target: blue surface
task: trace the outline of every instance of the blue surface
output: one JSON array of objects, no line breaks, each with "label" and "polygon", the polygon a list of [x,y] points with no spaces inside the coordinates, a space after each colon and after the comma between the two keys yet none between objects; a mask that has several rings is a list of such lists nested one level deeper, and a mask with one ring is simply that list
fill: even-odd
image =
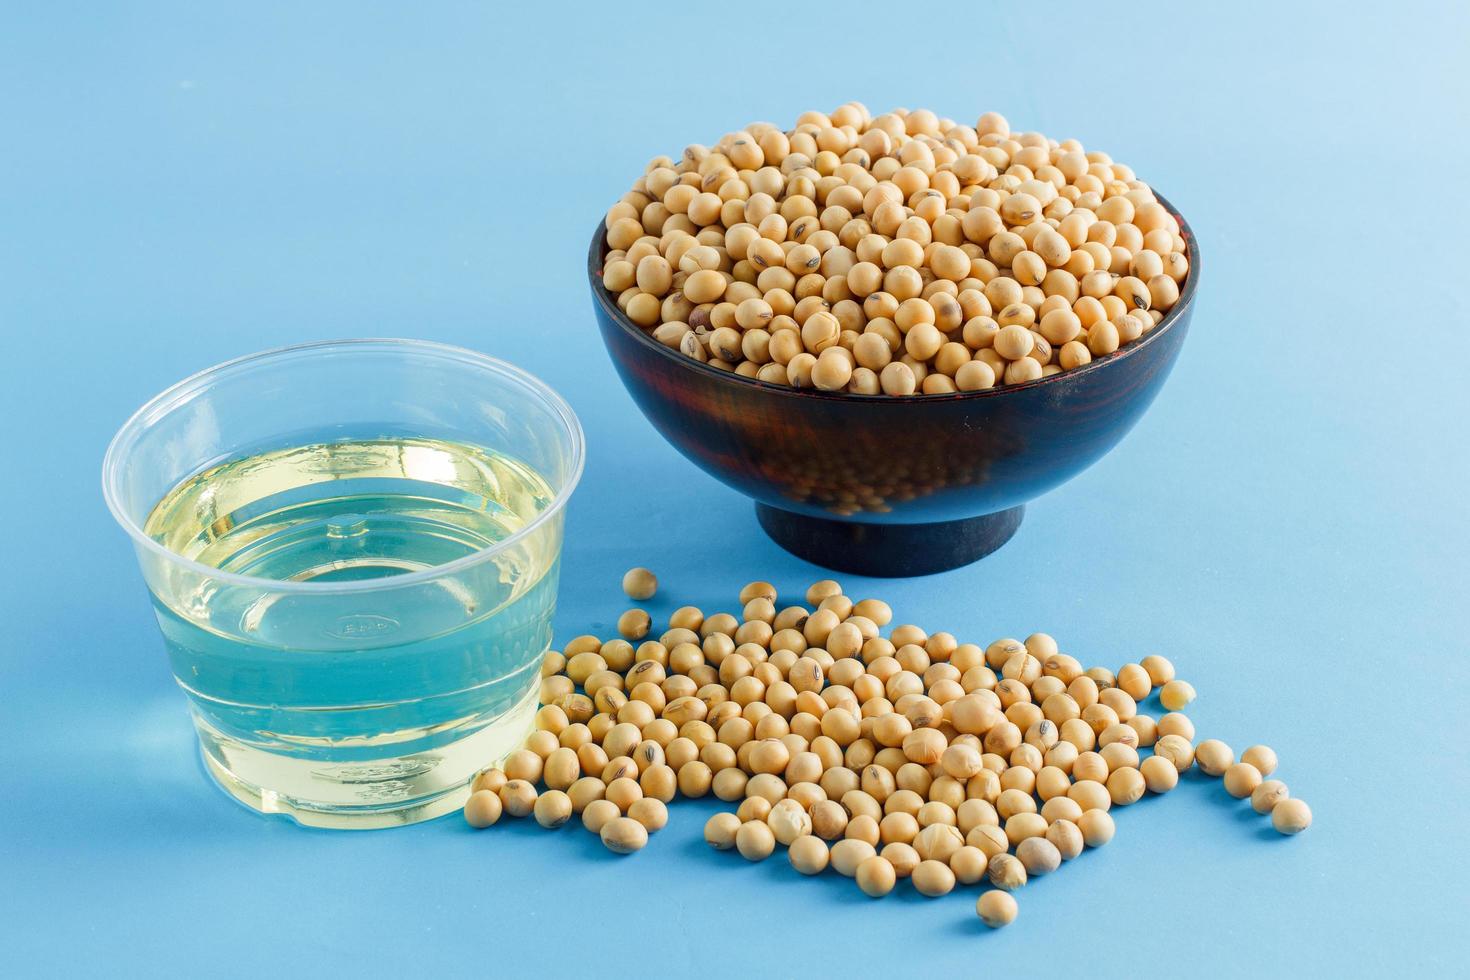
[{"label": "blue surface", "polygon": [[[0,942],[7,974],[527,974],[823,975],[912,964],[965,976],[1007,969],[1159,970],[1228,975],[1446,973],[1462,965],[1470,750],[1461,732],[1468,688],[1466,457],[1464,162],[1470,155],[1464,7],[1152,4],[1135,12],[1081,3],[1062,16],[1007,4],[945,27],[938,8],[801,6],[757,24],[746,9],[522,8],[325,4],[236,7],[11,4],[0,13],[0,423],[5,449],[0,735],[8,788],[0,814]],[[474,835],[457,819],[361,836],[308,831],[246,812],[205,781],[126,539],[103,509],[96,477],[105,442],[135,406],[176,379],[227,357],[299,340],[356,335],[418,336],[472,346],[521,364],[563,391],[587,427],[590,465],[570,512],[559,635],[611,629],[627,565],[650,564],[666,584],[654,608],[729,604],[744,580],[768,577],[793,594],[821,575],[763,539],[747,503],[682,461],[635,412],[597,343],[581,270],[588,228],[650,158],[763,117],[779,121],[848,100],[932,107],[963,119],[998,108],[1016,124],[1105,149],[1159,187],[1189,217],[1207,253],[1207,279],[1181,363],[1149,415],[1108,459],[1032,506],[1016,540],[980,565],[924,581],[846,581],[850,594],[889,597],[900,618],[981,641],[1045,628],[1088,664],[1166,652],[1202,693],[1191,712],[1204,736],[1274,745],[1293,791],[1314,805],[1314,828],[1284,840],[1217,788],[1189,780],[1174,794],[1120,812],[1115,843],[1024,889],[1017,925],[992,935],[975,919],[973,887],[933,902],[904,893],[870,903],[845,878],[799,879],[781,858],[756,867],[699,842],[710,804],[681,804],[644,853],[614,860],[579,829],[547,833],[525,823]]]}]

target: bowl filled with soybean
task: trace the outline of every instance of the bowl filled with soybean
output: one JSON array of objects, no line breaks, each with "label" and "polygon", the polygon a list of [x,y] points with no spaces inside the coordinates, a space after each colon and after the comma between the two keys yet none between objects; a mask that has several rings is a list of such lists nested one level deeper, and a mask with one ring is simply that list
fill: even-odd
[{"label": "bowl filled with soybean", "polygon": [[601,336],[626,387],[652,425],[694,464],[755,501],[759,523],[779,545],[821,566],[879,576],[919,575],[958,567],[990,554],[1017,533],[1026,502],[1073,478],[1112,449],[1150,406],[1176,360],[1187,332],[1199,270],[1198,244],[1183,217],[1127,166],[1073,141],[1012,130],[1006,118],[988,111],[971,126],[920,109],[875,114],[851,102],[829,113],[804,112],[789,130],[759,122],[673,157],[657,156],[597,226],[589,248],[588,275]]}]

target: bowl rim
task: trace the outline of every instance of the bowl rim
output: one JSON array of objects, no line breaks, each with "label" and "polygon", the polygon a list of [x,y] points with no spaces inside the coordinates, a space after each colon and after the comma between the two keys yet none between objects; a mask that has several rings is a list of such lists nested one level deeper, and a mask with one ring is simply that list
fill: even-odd
[{"label": "bowl rim", "polygon": [[588,257],[588,281],[599,308],[638,342],[666,359],[715,381],[791,398],[839,401],[849,403],[876,403],[900,405],[927,404],[996,397],[1078,379],[1136,354],[1171,330],[1189,311],[1200,275],[1200,252],[1192,228],[1177,209],[1162,195],[1155,192],[1155,197],[1179,223],[1190,267],[1178,300],[1152,331],[1109,354],[1074,369],[1020,384],[1000,385],[979,391],[926,394],[916,392],[913,396],[901,397],[883,394],[864,394],[793,388],[739,375],[695,360],[661,343],[631,321],[617,305],[614,296],[602,286],[601,277],[605,222],[599,222],[593,234]]}]

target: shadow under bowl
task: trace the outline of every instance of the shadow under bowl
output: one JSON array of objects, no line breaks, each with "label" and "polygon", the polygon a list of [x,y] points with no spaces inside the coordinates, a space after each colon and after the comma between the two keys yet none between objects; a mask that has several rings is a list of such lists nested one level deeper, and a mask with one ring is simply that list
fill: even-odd
[{"label": "shadow under bowl", "polygon": [[1185,340],[1200,271],[1198,246],[1189,227],[1168,202],[1158,198],[1179,221],[1191,267],[1178,301],[1153,330],[1112,354],[1038,381],[975,392],[902,397],[800,390],[750,379],[704,364],[659,343],[625,316],[600,281],[606,240],[599,224],[588,252],[588,277],[600,333],[621,379],[644,415],[677,450],[709,474],[755,501],[758,520],[770,537],[796,556],[830,569],[882,578],[940,572],[976,561],[1003,545],[1018,530],[1026,502],[1068,481],[1110,451],[1135,424],[1159,392]]}]

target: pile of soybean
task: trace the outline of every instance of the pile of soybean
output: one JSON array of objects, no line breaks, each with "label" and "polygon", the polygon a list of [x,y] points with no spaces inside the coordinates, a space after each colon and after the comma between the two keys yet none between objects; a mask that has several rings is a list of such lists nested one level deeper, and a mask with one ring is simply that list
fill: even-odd
[{"label": "pile of soybean", "polygon": [[679,157],[657,156],[606,216],[602,283],[628,318],[653,339],[711,367],[772,384],[867,395],[907,396],[981,390],[1032,382],[1103,359],[1154,330],[1179,300],[1192,260],[1180,222],[1131,168],[1074,140],[1016,131],[1000,113],[984,112],[972,127],[923,109],[898,109],[876,116],[854,101],[828,112],[805,111],[788,131],[762,122],[725,135],[712,146],[690,144]]},{"label": "pile of soybean", "polygon": [[[508,814],[558,828],[575,816],[614,853],[639,851],[668,821],[667,804],[679,797],[715,796],[737,807],[709,818],[704,835],[710,846],[759,862],[784,845],[793,869],[812,876],[831,868],[876,898],[907,877],[923,896],[941,896],[960,885],[989,884],[977,900],[978,916],[992,928],[1012,922],[1018,910],[1011,892],[1114,837],[1112,810],[1173,789],[1184,771],[1195,766],[1269,819],[1281,834],[1297,834],[1311,825],[1311,810],[1275,778],[1276,754],[1261,744],[1239,754],[1219,739],[1195,742],[1195,727],[1183,710],[1196,694],[1162,655],[1118,668],[1084,667],[1044,632],[979,646],[908,624],[892,628],[890,605],[874,598],[853,602],[833,580],[809,587],[804,603],[780,607],[772,584],[752,581],[739,594],[740,616],[681,607],[658,639],[650,639],[651,617],[636,607],[619,617],[617,639],[581,636],[545,657],[535,729],[523,748],[478,776],[463,813],[473,827],[487,827]],[[657,580],[647,569],[633,569],[623,581],[629,597],[651,599]],[[1139,709],[1155,690],[1166,713],[1157,718]]]}]

